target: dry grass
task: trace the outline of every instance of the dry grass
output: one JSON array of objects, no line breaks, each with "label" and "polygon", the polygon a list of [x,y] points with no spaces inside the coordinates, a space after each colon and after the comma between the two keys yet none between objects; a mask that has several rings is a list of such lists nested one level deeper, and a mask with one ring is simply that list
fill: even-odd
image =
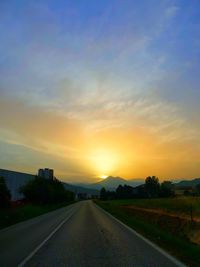
[{"label": "dry grass", "polygon": [[121,206],[121,208],[131,215],[135,215],[147,220],[152,223],[158,225],[161,229],[166,230],[167,230],[173,234],[175,234],[183,237],[195,243],[200,245],[200,218],[198,217],[192,219],[194,220],[191,220],[191,216],[187,214],[178,214],[174,212],[166,211],[161,210],[163,209],[151,209],[143,208],[131,205],[126,205],[128,206]]},{"label": "dry grass", "polygon": [[[200,198],[194,197],[179,197],[179,198],[145,199],[112,200],[108,201],[97,201],[97,204],[121,220],[125,223],[165,249],[178,258],[190,266],[199,267],[200,265],[200,221],[199,223],[200,215]],[[192,210],[193,220],[191,220],[191,212]]]}]

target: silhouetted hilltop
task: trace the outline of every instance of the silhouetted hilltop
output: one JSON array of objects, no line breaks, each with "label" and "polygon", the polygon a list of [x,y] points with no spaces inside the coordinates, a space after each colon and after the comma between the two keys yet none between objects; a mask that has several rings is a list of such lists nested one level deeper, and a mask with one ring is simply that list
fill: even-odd
[{"label": "silhouetted hilltop", "polygon": [[103,179],[97,183],[92,184],[88,185],[88,187],[93,188],[100,190],[103,186],[104,187],[108,190],[114,190],[120,185],[129,185],[134,187],[140,185],[144,183],[144,179],[137,179],[127,180],[123,178],[119,177],[114,177],[110,176],[105,179]]},{"label": "silhouetted hilltop", "polygon": [[62,182],[66,190],[72,191],[73,192],[77,194],[82,193],[84,193],[92,195],[99,195],[99,191],[95,189],[91,188],[90,188],[79,186],[74,185],[63,182]]},{"label": "silhouetted hilltop", "polygon": [[194,187],[199,184],[200,184],[200,178],[195,178],[197,179],[189,180],[183,180],[177,183],[175,183],[175,187],[177,188],[190,187]]},{"label": "silhouetted hilltop", "polygon": [[[103,187],[107,190],[114,191],[120,185],[128,185],[134,187],[136,187],[145,183],[145,179],[135,179],[127,180],[121,177],[116,177],[110,176],[105,179],[102,179],[98,182],[90,184],[86,184],[82,183],[83,184],[73,185],[67,184],[67,185],[72,187],[72,189],[65,188],[72,191],[73,191],[77,189],[78,188],[83,191],[84,190],[96,190],[93,192],[97,192]],[[176,179],[174,182],[172,181],[176,188],[193,187],[194,187],[198,184],[200,184],[200,178],[195,178],[197,179],[189,180],[181,180],[180,178],[178,183]],[[165,179],[168,180],[170,179]]]}]

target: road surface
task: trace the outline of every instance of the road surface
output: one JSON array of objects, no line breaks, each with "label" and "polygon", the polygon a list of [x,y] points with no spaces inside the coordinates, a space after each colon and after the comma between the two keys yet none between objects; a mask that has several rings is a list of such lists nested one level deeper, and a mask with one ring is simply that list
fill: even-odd
[{"label": "road surface", "polygon": [[173,258],[145,240],[111,216],[98,207],[91,201],[83,201],[49,213],[27,221],[23,222],[0,231],[0,267],[18,266],[39,267],[51,266],[56,267],[62,266],[77,267],[108,267],[112,266],[119,267],[148,267],[164,267],[185,266]]}]

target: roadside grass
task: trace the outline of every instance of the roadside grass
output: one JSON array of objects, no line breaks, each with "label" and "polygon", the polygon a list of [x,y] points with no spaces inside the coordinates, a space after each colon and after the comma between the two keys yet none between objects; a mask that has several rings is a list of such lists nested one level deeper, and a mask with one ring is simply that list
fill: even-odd
[{"label": "roadside grass", "polygon": [[65,202],[63,203],[47,205],[41,205],[27,204],[23,204],[15,207],[11,207],[8,209],[4,209],[0,210],[0,229],[10,226],[19,222],[27,220],[49,212],[55,210],[73,203],[74,202]]},{"label": "roadside grass", "polygon": [[167,212],[173,212],[179,215],[179,214],[183,214],[187,216],[190,216],[191,212],[191,206],[193,210],[193,215],[197,217],[200,217],[200,197],[177,197],[173,198],[169,198],[151,199],[135,199],[119,200],[115,200],[112,205],[118,205],[116,206],[123,205],[133,205],[141,208],[150,209],[160,209]]},{"label": "roadside grass", "polygon": [[[133,200],[121,200],[101,201],[99,200],[95,201],[98,205],[129,226],[150,240],[157,244],[164,249],[189,266],[200,267],[200,246],[197,245],[189,241],[186,237],[171,233],[168,229],[161,228],[156,224],[144,218],[137,214],[127,212],[125,205],[136,205],[147,208],[157,208],[161,209],[163,204],[165,208],[170,209],[169,205],[170,201],[175,204],[172,199],[156,199],[152,200],[140,199],[135,199]],[[179,202],[177,202],[176,211],[178,208]],[[151,204],[155,206],[152,207]],[[171,208],[174,209],[174,207]]]}]

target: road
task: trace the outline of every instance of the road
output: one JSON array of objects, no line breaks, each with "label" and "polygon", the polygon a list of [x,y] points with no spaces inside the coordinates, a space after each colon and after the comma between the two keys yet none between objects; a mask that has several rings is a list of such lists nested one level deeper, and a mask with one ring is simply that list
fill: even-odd
[{"label": "road", "polygon": [[145,240],[136,233],[121,223],[98,207],[91,201],[83,201],[69,206],[12,226],[0,231],[0,267],[18,266],[39,267],[51,266],[55,267],[60,266],[79,267],[113,267],[131,267],[135,266],[140,267],[155,267],[160,266],[164,267],[185,266],[149,242]]}]

